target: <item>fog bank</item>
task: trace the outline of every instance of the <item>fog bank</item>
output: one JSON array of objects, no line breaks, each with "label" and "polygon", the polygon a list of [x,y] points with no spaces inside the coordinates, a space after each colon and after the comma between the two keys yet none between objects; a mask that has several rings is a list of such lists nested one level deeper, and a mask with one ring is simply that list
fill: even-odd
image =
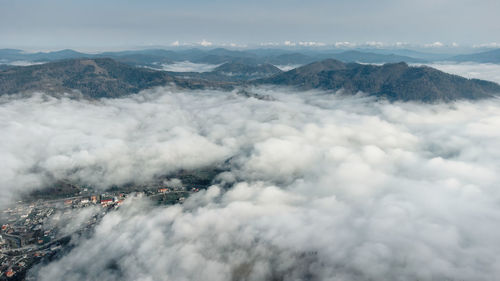
[{"label": "fog bank", "polygon": [[76,241],[77,247],[63,258],[30,272],[40,280],[291,280],[493,280],[500,272],[499,250],[500,218],[498,183],[500,179],[500,102],[496,100],[431,105],[379,102],[362,95],[348,97],[322,92],[297,92],[282,88],[254,88],[253,94],[272,96],[272,101],[217,91],[179,91],[172,88],[158,88],[128,98],[96,101],[87,101],[51,98],[41,94],[25,99],[4,99],[0,105],[0,123],[2,127],[0,186],[4,194],[14,199],[21,191],[60,179],[79,181],[103,189],[113,184],[147,181],[159,175],[179,169],[194,169],[225,162],[230,170],[220,174],[212,187],[191,197],[182,205],[155,208],[142,198],[131,199],[118,211],[106,215],[90,238]]}]

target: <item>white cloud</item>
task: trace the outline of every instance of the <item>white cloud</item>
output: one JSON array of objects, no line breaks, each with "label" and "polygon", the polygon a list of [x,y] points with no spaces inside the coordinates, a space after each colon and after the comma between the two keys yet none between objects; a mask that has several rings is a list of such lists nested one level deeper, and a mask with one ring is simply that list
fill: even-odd
[{"label": "white cloud", "polygon": [[298,43],[300,46],[315,47],[319,47],[326,46],[326,44],[321,42],[316,42],[312,41],[306,42],[308,41],[302,41]]},{"label": "white cloud", "polygon": [[350,48],[358,46],[356,45],[358,44],[351,42],[346,41],[342,42],[338,42],[334,43],[334,46],[338,48]]},{"label": "white cloud", "polygon": [[188,61],[180,61],[182,62],[177,62],[170,64],[162,64],[162,69],[166,71],[181,72],[209,72],[215,69],[215,68],[220,65],[209,64],[195,63]]},{"label": "white cloud", "polygon": [[[498,208],[500,172],[500,100],[444,104],[386,103],[361,95],[348,97],[319,91],[299,92],[284,88],[251,88],[251,92],[274,97],[271,101],[245,97],[234,92],[206,91],[183,91],[166,87],[146,91],[128,98],[93,101],[49,97],[40,93],[29,98],[5,97],[0,98],[1,157],[0,186],[2,207],[22,192],[62,178],[82,182],[101,188],[129,182],[145,182],[172,171],[224,164],[229,170],[219,175],[212,187],[193,196],[182,205],[158,208],[139,198],[128,200],[120,210],[107,214],[90,237],[72,241],[76,247],[61,258],[29,273],[38,280],[265,280],[491,280],[500,274]],[[490,65],[436,65],[449,72],[464,73],[479,72],[482,78],[499,74],[500,70]],[[72,221],[62,216],[58,222],[68,222],[68,234],[95,213],[87,208]],[[172,178],[170,183],[182,184]]]},{"label": "white cloud", "polygon": [[380,48],[381,48],[387,45],[382,42],[376,41],[369,41],[364,44],[371,47]]},{"label": "white cloud", "polygon": [[281,70],[284,71],[288,71],[298,67],[303,66],[299,64],[295,65],[274,65],[277,67]]},{"label": "white cloud", "polygon": [[436,42],[428,44],[425,44],[424,47],[429,48],[440,48],[446,46],[441,42],[436,41]]},{"label": "white cloud", "polygon": [[12,62],[1,63],[0,61],[0,64],[6,64],[16,66],[24,66],[37,65],[42,64],[47,62],[41,62],[23,61],[10,61]]},{"label": "white cloud", "polygon": [[204,39],[202,41],[198,43],[200,45],[204,47],[209,47],[213,45],[213,43],[208,41]]},{"label": "white cloud", "polygon": [[245,44],[241,44],[230,42],[232,43],[223,43],[220,45],[224,47],[239,48],[245,48],[248,46]]},{"label": "white cloud", "polygon": [[296,43],[291,41],[284,41],[284,45],[287,46],[296,46]]},{"label": "white cloud", "polygon": [[476,63],[466,63],[441,63],[425,64],[427,65],[440,70],[450,73],[459,75],[464,77],[471,78],[487,80],[495,82],[500,84],[500,64]]},{"label": "white cloud", "polygon": [[279,46],[280,44],[276,42],[263,42],[258,45],[262,46]]},{"label": "white cloud", "polygon": [[362,95],[348,97],[322,92],[299,92],[277,88],[255,88],[250,91],[275,98],[267,101],[219,91],[179,91],[169,88],[160,88],[127,98],[94,102],[51,98],[38,95],[27,99],[12,100],[4,99],[0,105],[0,122],[4,144],[0,149],[3,166],[0,177],[3,193],[29,186],[29,182],[44,182],[47,176],[79,180],[102,186],[134,180],[148,180],[156,175],[180,168],[193,168],[225,162],[231,169],[221,175],[213,187],[192,197],[183,205],[168,207],[153,207],[141,199],[131,200],[120,210],[106,215],[90,238],[74,241],[76,247],[67,255],[31,273],[40,280],[80,280],[84,279],[129,280],[301,280],[492,280],[500,273],[499,245],[497,239],[500,229],[497,222],[500,218],[498,183],[500,179],[500,102],[496,100],[432,105],[378,102]]},{"label": "white cloud", "polygon": [[409,43],[405,42],[397,42],[393,45],[395,45],[395,47],[406,47],[410,45]]},{"label": "white cloud", "polygon": [[88,222],[92,222],[95,216],[102,212],[102,208],[99,206],[89,206],[84,208],[78,209],[73,209],[62,211],[57,211],[51,216],[44,221],[44,229],[58,229],[59,235],[60,236],[70,235],[77,231],[82,229],[90,223]]},{"label": "white cloud", "polygon": [[474,48],[500,48],[500,43],[494,42],[490,42],[492,43],[486,43],[473,45]]}]

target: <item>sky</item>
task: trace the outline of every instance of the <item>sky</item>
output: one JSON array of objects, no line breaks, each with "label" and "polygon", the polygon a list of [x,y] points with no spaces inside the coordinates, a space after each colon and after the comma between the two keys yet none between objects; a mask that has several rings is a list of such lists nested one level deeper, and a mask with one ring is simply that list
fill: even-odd
[{"label": "sky", "polygon": [[237,46],[260,45],[264,43],[305,42],[332,44],[339,42],[382,42],[390,45],[399,42],[424,45],[439,42],[445,45],[479,45],[500,42],[500,22],[497,18],[500,2],[495,0],[423,0],[419,1],[401,0],[350,0],[312,0],[232,1],[226,0],[204,1],[199,0],[189,1],[172,0],[168,1],[151,0],[135,1],[112,0],[106,1],[89,0],[83,1],[51,0],[40,1],[30,0],[0,0],[0,47],[45,47],[49,48],[68,47],[102,47],[164,46],[205,42],[205,46],[222,45]]}]

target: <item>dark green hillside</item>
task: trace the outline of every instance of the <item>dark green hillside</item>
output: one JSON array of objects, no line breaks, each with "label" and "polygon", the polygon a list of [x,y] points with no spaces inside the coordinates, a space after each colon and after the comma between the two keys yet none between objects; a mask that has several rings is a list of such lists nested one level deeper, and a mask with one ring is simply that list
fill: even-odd
[{"label": "dark green hillside", "polygon": [[485,98],[500,94],[500,86],[496,83],[474,79],[468,79],[455,75],[448,74],[429,67],[411,67],[404,63],[385,64],[381,66],[352,63],[347,64],[331,59],[314,63],[268,78],[254,81],[258,84],[267,84],[293,86],[303,89],[314,89],[337,90],[343,89],[348,93],[356,93],[360,91],[373,95],[391,100],[432,102],[437,101],[449,101],[461,99],[474,99]]}]

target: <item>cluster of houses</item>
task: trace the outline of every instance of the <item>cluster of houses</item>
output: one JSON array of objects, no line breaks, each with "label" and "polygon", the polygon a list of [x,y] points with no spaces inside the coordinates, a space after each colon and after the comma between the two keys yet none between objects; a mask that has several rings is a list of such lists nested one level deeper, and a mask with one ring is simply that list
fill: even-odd
[{"label": "cluster of houses", "polygon": [[[39,201],[34,203],[24,203],[20,202],[16,207],[6,209],[1,211],[0,216],[0,281],[5,280],[14,280],[27,271],[29,267],[47,255],[52,255],[61,249],[60,238],[57,229],[48,227],[46,224],[47,218],[53,218],[57,213],[71,214],[71,210],[94,205],[100,205],[108,210],[119,207],[128,195],[124,193],[117,193],[115,194],[107,194],[78,196],[69,198],[43,201]],[[176,192],[182,192],[182,195],[177,202],[183,203],[184,199],[184,192],[199,192],[198,188],[185,189],[164,187],[159,187],[155,190],[147,190],[138,193],[148,196],[157,194],[158,195]],[[90,222],[88,228],[94,223]]]}]

